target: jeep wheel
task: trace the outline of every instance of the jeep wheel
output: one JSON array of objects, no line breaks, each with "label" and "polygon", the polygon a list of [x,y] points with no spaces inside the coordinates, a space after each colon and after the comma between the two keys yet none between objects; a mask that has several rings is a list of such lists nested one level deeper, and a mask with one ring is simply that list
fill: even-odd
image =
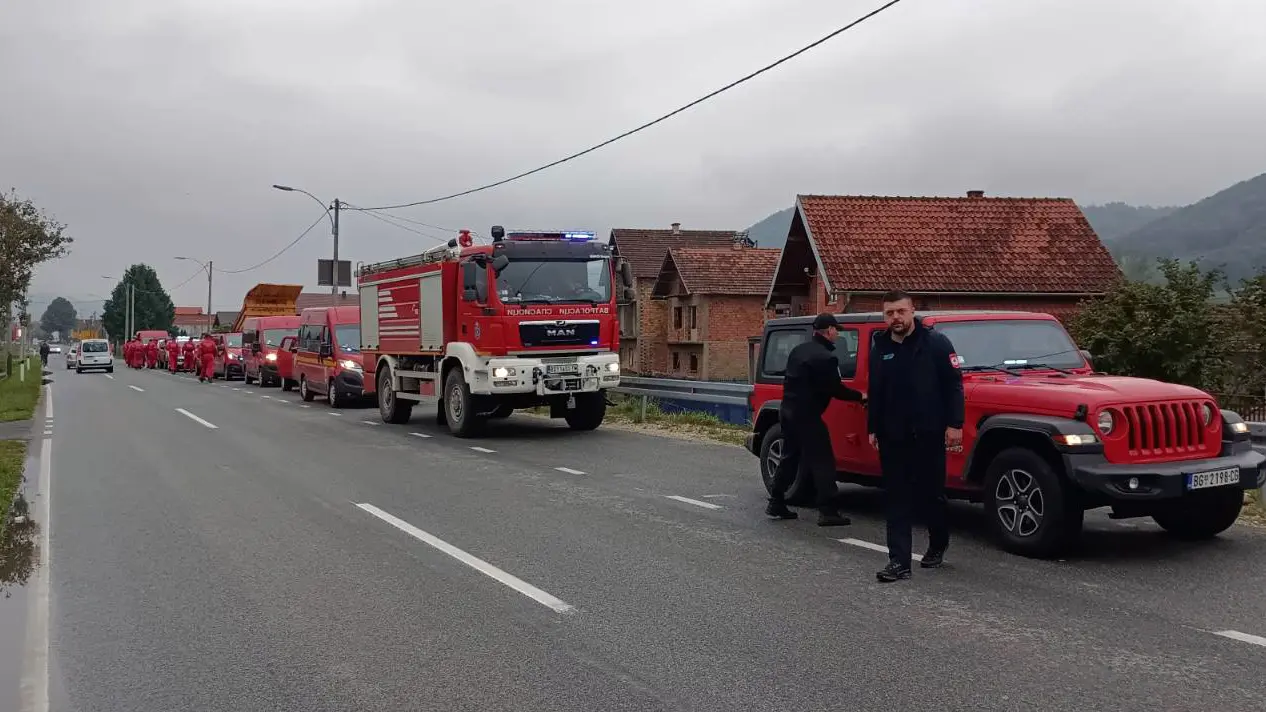
[{"label": "jeep wheel", "polygon": [[390,368],[385,365],[379,370],[377,377],[377,393],[381,418],[385,422],[391,424],[403,424],[409,421],[412,409],[412,402],[400,399],[396,395],[392,385]]},{"label": "jeep wheel", "polygon": [[[765,434],[761,444],[759,457],[762,480],[768,492],[772,495],[775,472],[784,455],[785,441],[782,434],[781,425],[776,423]],[[804,506],[812,505],[816,495],[815,486],[807,472],[802,470],[797,473],[795,478],[785,494],[785,500],[788,504]]]},{"label": "jeep wheel", "polygon": [[1017,447],[1002,451],[990,462],[986,475],[984,493],[987,516],[990,527],[1004,549],[1016,554],[1032,557],[1049,557],[1061,552],[1079,536],[1085,511],[1075,501],[1071,501],[1065,486],[1048,462],[1037,453],[1026,448]]},{"label": "jeep wheel", "polygon": [[1193,493],[1174,502],[1172,509],[1153,515],[1154,521],[1172,535],[1178,538],[1189,540],[1198,540],[1212,538],[1232,526],[1239,516],[1243,503],[1243,491],[1237,487],[1222,487],[1216,489]]},{"label": "jeep wheel", "polygon": [[299,391],[302,401],[309,402],[314,399],[315,395],[309,388],[307,380],[305,376],[301,376],[299,382]]},{"label": "jeep wheel", "polygon": [[605,416],[606,405],[605,394],[598,392],[575,394],[575,408],[565,411],[564,418],[572,430],[589,431],[596,429],[601,425]]},{"label": "jeep wheel", "polygon": [[445,394],[443,406],[443,415],[450,430],[455,436],[463,438],[474,436],[485,422],[478,414],[474,399],[467,386],[460,368],[453,368],[449,373],[445,386]]}]

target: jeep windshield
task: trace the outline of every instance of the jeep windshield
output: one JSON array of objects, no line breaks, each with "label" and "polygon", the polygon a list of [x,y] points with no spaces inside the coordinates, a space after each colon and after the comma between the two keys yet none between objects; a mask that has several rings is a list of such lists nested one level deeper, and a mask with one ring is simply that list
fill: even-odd
[{"label": "jeep windshield", "polygon": [[1084,368],[1086,364],[1077,347],[1057,321],[1019,319],[1014,320],[938,321],[933,328],[950,340],[959,359],[959,368],[966,370],[1001,370],[1012,371],[1047,368],[1057,370]]},{"label": "jeep windshield", "polygon": [[498,294],[502,303],[551,303],[574,302],[601,303],[609,301],[611,293],[608,262],[605,258],[564,260],[512,259],[496,278]]}]

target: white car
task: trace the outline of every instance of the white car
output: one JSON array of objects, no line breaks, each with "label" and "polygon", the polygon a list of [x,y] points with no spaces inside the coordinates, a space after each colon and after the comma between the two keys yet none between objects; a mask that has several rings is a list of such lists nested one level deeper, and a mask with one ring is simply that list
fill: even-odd
[{"label": "white car", "polygon": [[71,345],[66,354],[65,359],[67,371],[76,367],[76,361],[80,344],[76,343]]},{"label": "white car", "polygon": [[50,345],[50,354],[61,354],[62,352],[60,345]]},{"label": "white car", "polygon": [[108,340],[103,339],[89,339],[81,342],[78,346],[78,356],[75,368],[78,373],[82,373],[86,370],[103,370],[108,373],[113,373],[113,358],[110,352]]}]

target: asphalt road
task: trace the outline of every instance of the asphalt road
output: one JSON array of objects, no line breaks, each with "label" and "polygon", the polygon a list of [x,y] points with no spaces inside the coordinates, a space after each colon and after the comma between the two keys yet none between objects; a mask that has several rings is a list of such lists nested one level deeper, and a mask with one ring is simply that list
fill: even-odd
[{"label": "asphalt road", "polygon": [[824,531],[812,521],[767,522],[754,459],[740,449],[608,429],[579,435],[548,421],[515,416],[478,441],[451,438],[419,410],[409,426],[383,426],[373,408],[332,411],[322,400],[303,405],[295,393],[121,369],[112,376],[55,372],[51,480],[51,709],[92,711],[569,710],[1228,710],[1265,709],[1266,631],[1266,535],[1243,527],[1205,545],[1176,543],[1150,524],[1091,517],[1084,550],[1064,562],[1032,561],[1003,554],[983,539],[980,510],[955,507],[956,536],[945,568],[886,586],[873,579],[886,556],[863,547],[884,542],[876,492],[846,489],[854,526]]}]

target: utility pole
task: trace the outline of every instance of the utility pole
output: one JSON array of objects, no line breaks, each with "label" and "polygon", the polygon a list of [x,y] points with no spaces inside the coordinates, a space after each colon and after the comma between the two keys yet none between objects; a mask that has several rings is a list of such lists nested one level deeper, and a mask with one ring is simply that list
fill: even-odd
[{"label": "utility pole", "polygon": [[207,333],[211,333],[213,325],[214,315],[212,311],[212,287],[213,261],[209,260],[206,266],[206,270],[208,278],[207,293]]},{"label": "utility pole", "polygon": [[333,244],[332,281],[331,294],[337,299],[338,289],[339,243],[339,219],[341,203],[339,199],[335,198],[332,204],[333,212],[332,230]]}]

